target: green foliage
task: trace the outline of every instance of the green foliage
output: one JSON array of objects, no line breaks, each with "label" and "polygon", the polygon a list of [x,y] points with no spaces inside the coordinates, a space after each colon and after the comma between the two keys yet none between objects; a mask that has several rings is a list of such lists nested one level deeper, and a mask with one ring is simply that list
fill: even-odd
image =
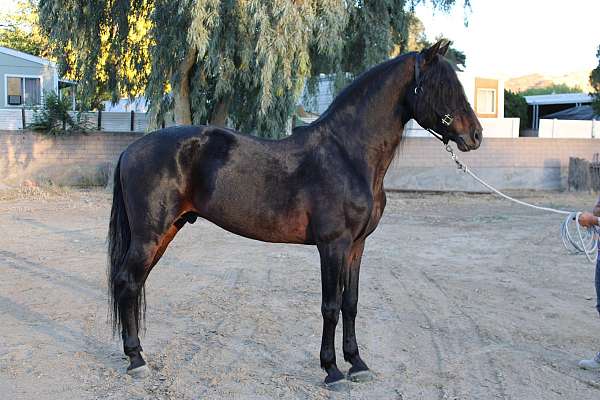
[{"label": "green foliage", "polygon": [[589,94],[593,97],[592,106],[596,114],[600,116],[600,47],[599,45],[596,55],[598,59],[598,66],[591,72],[590,77],[590,83],[594,91]]},{"label": "green foliage", "polygon": [[62,135],[72,133],[82,133],[86,132],[88,128],[86,122],[81,120],[81,114],[78,114],[74,119],[70,114],[71,103],[69,98],[65,97],[61,98],[53,92],[44,92],[44,103],[41,107],[34,110],[33,122],[28,126],[33,130],[52,135]]},{"label": "green foliage", "polygon": [[505,117],[510,118],[520,118],[520,128],[529,127],[528,107],[527,103],[523,95],[519,93],[515,93],[509,90],[504,90],[504,113]]},{"label": "green foliage", "polygon": [[48,40],[41,30],[38,21],[37,5],[31,0],[20,0],[17,4],[17,11],[14,13],[0,13],[0,46],[6,47],[37,56],[46,57],[50,55],[50,48]]},{"label": "green foliage", "polygon": [[[420,20],[415,16],[410,16],[408,21],[409,21],[408,39],[404,51],[420,51],[429,47],[440,40],[445,40],[452,43],[452,40],[443,36],[437,36],[433,44],[426,39],[424,26]],[[456,70],[461,71],[466,67],[466,55],[461,51],[455,48],[451,45],[445,57],[451,62]],[[398,53],[402,49],[397,49]]]},{"label": "green foliage", "polygon": [[[39,6],[41,21],[56,46],[56,53],[66,70],[72,71],[87,96],[91,96],[100,83],[97,77],[100,69],[108,76],[106,89],[114,95],[124,92],[134,93],[136,89],[144,86],[151,110],[160,121],[166,112],[174,110],[176,115],[186,108],[194,123],[212,123],[226,120],[234,128],[268,137],[280,137],[293,111],[306,79],[324,73],[336,73],[341,82],[388,58],[395,46],[405,49],[408,38],[407,30],[414,6],[425,0],[375,0],[371,1],[311,0],[122,0],[83,2],[76,0],[40,0]],[[150,27],[146,35],[136,41],[131,39],[132,29],[147,22]],[[430,0],[433,5],[447,11],[457,0]],[[125,76],[121,71],[125,68],[133,68],[137,73]],[[188,123],[188,117],[181,113],[181,121]],[[148,54],[144,56],[144,44],[148,44]],[[75,54],[71,59],[63,54]],[[470,1],[463,0],[466,7]]]},{"label": "green foliage", "polygon": [[571,87],[565,84],[552,84],[552,85],[540,88],[530,88],[523,91],[519,92],[522,96],[541,95],[551,94],[572,93],[581,93],[582,89],[579,86]]}]

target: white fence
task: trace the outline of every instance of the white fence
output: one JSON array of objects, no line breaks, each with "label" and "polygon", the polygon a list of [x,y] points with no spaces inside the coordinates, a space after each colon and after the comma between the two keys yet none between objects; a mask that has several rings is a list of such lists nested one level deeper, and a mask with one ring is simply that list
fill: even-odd
[{"label": "white fence", "polygon": [[[80,115],[81,119],[87,121],[88,128],[111,132],[145,132],[151,129],[149,116],[144,113],[122,112],[85,112]],[[34,116],[34,111],[25,109],[0,109],[0,130],[19,130],[23,129],[23,119],[26,126],[33,122]],[[164,126],[170,126],[174,125],[170,116]],[[71,116],[75,119],[77,118],[77,113],[70,112]]]},{"label": "white fence", "polygon": [[[91,129],[113,132],[145,132],[152,129],[149,116],[144,113],[122,112],[86,112],[81,114],[81,118],[85,119]],[[540,119],[538,137],[543,138],[572,138],[576,139],[595,138],[600,139],[600,121],[561,120],[553,119]],[[519,118],[480,118],[484,138],[519,138]],[[23,120],[26,126],[33,122],[34,110],[14,109],[0,109],[0,130],[18,130],[23,129]],[[414,121],[410,120],[405,127],[405,137],[427,137],[431,135]],[[171,115],[164,126],[174,126]],[[76,119],[76,113],[72,112],[72,117]]]},{"label": "white fence", "polygon": [[[479,120],[483,129],[483,137],[485,138],[489,137],[498,138],[519,138],[519,118],[480,118]],[[424,129],[414,120],[410,120],[407,124],[406,123],[404,137],[427,137],[431,136],[429,132]]]},{"label": "white fence", "polygon": [[540,119],[538,137],[543,138],[569,138],[586,139],[593,138],[600,139],[600,121],[591,120],[569,120],[547,119]]}]

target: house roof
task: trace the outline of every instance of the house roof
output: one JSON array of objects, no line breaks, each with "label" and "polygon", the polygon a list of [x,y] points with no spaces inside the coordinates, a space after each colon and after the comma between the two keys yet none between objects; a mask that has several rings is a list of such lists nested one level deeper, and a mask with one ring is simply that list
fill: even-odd
[{"label": "house roof", "polygon": [[590,105],[584,105],[582,106],[574,107],[564,110],[543,116],[544,119],[552,119],[575,120],[591,120],[593,119],[600,120],[600,115],[594,113],[594,111]]},{"label": "house roof", "polygon": [[530,105],[540,105],[561,104],[592,103],[592,98],[589,94],[585,93],[563,93],[561,94],[538,95],[530,96],[524,96],[526,101]]},{"label": "house roof", "polygon": [[9,48],[0,46],[0,53],[6,54],[15,57],[23,59],[32,62],[42,65],[54,67],[56,66],[55,63],[49,60],[39,57],[26,53],[22,52]]}]

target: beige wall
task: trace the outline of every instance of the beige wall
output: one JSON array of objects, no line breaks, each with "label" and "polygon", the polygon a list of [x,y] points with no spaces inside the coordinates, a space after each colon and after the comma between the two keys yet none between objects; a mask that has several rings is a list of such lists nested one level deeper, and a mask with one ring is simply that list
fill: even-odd
[{"label": "beige wall", "polygon": [[[532,138],[484,138],[480,149],[468,153],[456,152],[459,158],[481,177],[500,189],[566,190],[566,179],[568,175],[569,157],[578,157],[591,160],[595,153],[600,153],[600,139],[554,139]],[[433,138],[407,138],[401,143],[401,147],[386,177],[385,184],[388,189],[407,190],[441,190],[484,191],[481,185],[463,173],[459,173],[441,143]]]},{"label": "beige wall", "polygon": [[[28,132],[0,131],[0,184],[20,184],[24,179],[32,179],[42,183],[50,181],[59,184],[77,185],[99,183],[107,178],[120,153],[141,134],[109,133],[96,133],[63,137],[49,137]],[[565,189],[569,157],[579,157],[591,160],[595,152],[600,154],[600,140],[592,139],[492,138],[486,138],[479,150],[467,153],[456,152],[459,157],[481,176],[502,189]],[[468,176],[457,172],[447,153],[435,138],[405,138],[401,143],[398,153],[386,177],[386,188],[400,190],[483,190],[480,186]]]},{"label": "beige wall", "polygon": [[0,183],[7,185],[19,184],[27,178],[41,183],[51,182],[56,184],[75,185],[101,184],[106,177],[121,152],[132,142],[142,136],[138,134],[110,133],[92,133],[88,135],[74,135],[63,137],[54,137],[28,132],[0,131]]}]

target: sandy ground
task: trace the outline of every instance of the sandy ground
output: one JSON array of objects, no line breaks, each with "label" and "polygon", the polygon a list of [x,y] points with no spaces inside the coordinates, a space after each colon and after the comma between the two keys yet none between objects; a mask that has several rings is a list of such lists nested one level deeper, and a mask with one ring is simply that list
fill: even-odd
[{"label": "sandy ground", "polygon": [[[267,244],[234,236],[203,220],[183,229],[148,279],[148,329],[142,340],[153,374],[145,380],[135,381],[123,373],[128,363],[122,358],[120,341],[112,338],[107,319],[105,271],[105,236],[110,197],[105,191],[28,191],[0,192],[0,399],[133,399],[137,398],[212,399],[222,398],[259,399],[599,399],[600,374],[577,369],[576,361],[600,349],[600,321],[594,309],[593,267],[581,257],[567,254],[557,236],[561,217],[529,211],[485,195],[390,194],[387,212],[377,231],[368,240],[362,268],[357,335],[363,357],[377,375],[373,382],[351,385],[347,392],[333,393],[323,388],[318,358],[321,331],[319,266],[315,247]],[[520,193],[525,199],[552,206],[589,209],[596,199],[590,195]],[[337,336],[338,360],[342,359],[340,335]],[[340,368],[346,372],[349,366],[341,360]]]}]

